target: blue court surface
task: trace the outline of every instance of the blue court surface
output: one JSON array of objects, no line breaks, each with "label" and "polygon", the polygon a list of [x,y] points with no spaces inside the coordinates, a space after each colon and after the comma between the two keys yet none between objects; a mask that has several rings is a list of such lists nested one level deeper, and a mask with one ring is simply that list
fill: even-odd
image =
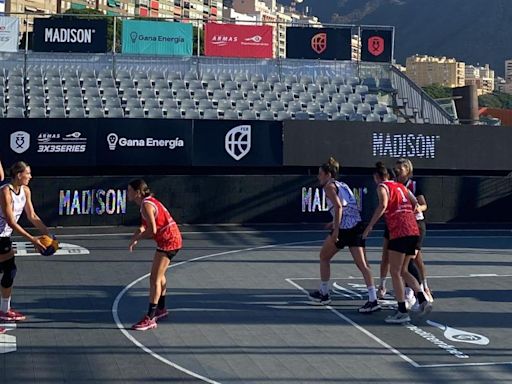
[{"label": "blue court surface", "polygon": [[[12,306],[28,315],[28,321],[9,326],[8,332],[0,337],[0,383],[348,383],[512,383],[512,230],[506,229],[429,230],[425,244],[424,255],[435,299],[433,312],[423,319],[413,316],[410,325],[386,325],[383,320],[396,306],[392,297],[382,302],[384,310],[370,315],[358,314],[357,309],[367,299],[364,284],[347,250],[340,252],[334,259],[332,268],[334,301],[328,306],[312,305],[305,292],[318,287],[318,253],[326,232],[310,227],[184,227],[184,249],[179,253],[167,274],[169,318],[160,320],[157,329],[145,332],[132,332],[129,326],[141,318],[147,307],[148,277],[153,251],[152,241],[142,242],[134,253],[127,252],[130,230],[115,228],[62,229],[60,238],[64,248],[51,258],[35,255],[32,247],[18,239],[18,272]],[[369,241],[367,252],[374,276],[378,278],[382,232],[376,231]]]}]

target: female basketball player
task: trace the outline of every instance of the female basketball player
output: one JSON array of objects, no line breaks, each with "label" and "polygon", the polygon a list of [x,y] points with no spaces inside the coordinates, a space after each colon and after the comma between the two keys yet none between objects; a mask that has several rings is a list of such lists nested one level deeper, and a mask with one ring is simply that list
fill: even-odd
[{"label": "female basketball player", "polygon": [[[420,234],[419,240],[416,246],[417,253],[415,258],[411,262],[409,266],[409,271],[420,283],[428,300],[433,303],[433,299],[429,289],[421,250],[423,241],[426,233],[426,227],[424,213],[428,207],[424,195],[417,187],[417,183],[411,178],[413,173],[413,165],[411,161],[407,159],[401,158],[395,164],[395,169],[396,181],[402,183],[411,191],[418,201],[418,205],[416,215],[416,219]],[[378,291],[378,296],[381,297],[386,293],[385,284],[387,274],[389,270],[389,259],[387,253],[387,242],[389,239],[389,232],[386,230],[384,242],[382,262],[381,263],[381,284]],[[408,305],[412,306],[416,300],[410,291],[407,300]]]},{"label": "female basketball player", "polygon": [[321,281],[319,290],[310,293],[310,298],[314,301],[324,304],[331,303],[329,291],[330,271],[330,261],[338,251],[348,246],[351,254],[356,265],[361,272],[368,288],[369,298],[366,304],[358,310],[362,313],[369,313],[381,309],[377,301],[376,292],[371,271],[365,256],[365,241],[362,237],[364,227],[362,224],[360,214],[355,197],[348,185],[336,180],[339,170],[339,163],[331,157],[328,162],[320,166],[318,178],[326,194],[328,204],[333,220],[329,225],[332,230],[331,235],[326,238],[320,252],[320,275]]},{"label": "female basketball player", "polygon": [[419,230],[415,218],[413,207],[417,208],[418,202],[412,193],[401,183],[390,181],[390,175],[383,163],[378,162],[374,175],[374,180],[377,185],[377,192],[379,203],[370,222],[363,235],[365,239],[383,214],[389,231],[388,251],[390,264],[390,270],[394,291],[398,304],[398,311],[393,315],[386,318],[386,323],[403,323],[411,321],[405,304],[404,281],[417,295],[420,306],[420,314],[423,315],[431,311],[432,305],[427,301],[420,285],[408,270],[409,261],[416,253],[416,248],[419,238]]},{"label": "female basketball player", "polygon": [[135,202],[140,208],[142,219],[142,223],[138,230],[134,233],[129,248],[130,252],[133,251],[139,240],[152,238],[155,240],[157,247],[153,260],[150,278],[150,287],[149,304],[147,313],[142,320],[132,326],[132,329],[142,331],[158,327],[157,326],[156,320],[167,316],[168,312],[165,306],[166,282],[166,271],[174,257],[182,247],[182,239],[180,231],[177,224],[163,204],[154,197],[145,181],[138,179],[130,182],[128,188],[128,197],[129,201]]},{"label": "female basketball player", "polygon": [[19,233],[31,242],[39,252],[43,252],[45,248],[38,238],[31,235],[24,228],[17,223],[24,210],[29,221],[44,235],[50,235],[48,229],[42,221],[37,215],[34,209],[31,198],[31,192],[28,185],[32,177],[30,168],[25,162],[17,162],[10,169],[11,183],[1,187],[0,192],[0,272],[2,276],[1,282],[0,320],[7,321],[21,321],[27,319],[24,315],[16,311],[10,306],[11,300],[12,289],[17,270],[15,262],[15,256],[12,246],[11,237],[13,230]]}]

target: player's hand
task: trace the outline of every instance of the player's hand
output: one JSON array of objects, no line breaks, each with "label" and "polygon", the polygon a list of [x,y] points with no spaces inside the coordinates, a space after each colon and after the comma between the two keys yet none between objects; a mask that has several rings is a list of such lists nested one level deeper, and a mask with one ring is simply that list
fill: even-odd
[{"label": "player's hand", "polygon": [[419,204],[416,204],[415,208],[414,209],[414,213],[416,214],[421,212],[421,208]]},{"label": "player's hand", "polygon": [[333,230],[334,225],[333,222],[330,222],[326,224],[325,227],[326,230]]},{"label": "player's hand", "polygon": [[365,230],[362,235],[363,239],[367,239],[369,235],[373,229],[372,227],[368,226]]},{"label": "player's hand", "polygon": [[37,237],[32,237],[31,241],[34,246],[39,253],[46,251],[46,248]]},{"label": "player's hand", "polygon": [[133,251],[135,248],[138,242],[137,240],[132,240],[129,246],[129,251],[132,252],[133,252]]}]

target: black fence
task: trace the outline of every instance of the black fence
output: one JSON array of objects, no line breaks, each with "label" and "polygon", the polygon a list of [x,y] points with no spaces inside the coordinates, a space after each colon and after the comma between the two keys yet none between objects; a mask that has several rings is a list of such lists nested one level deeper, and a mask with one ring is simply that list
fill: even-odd
[{"label": "black fence", "polygon": [[[168,207],[179,223],[305,223],[328,222],[330,218],[323,193],[314,176],[267,175],[253,176],[204,176],[145,176],[151,188]],[[127,201],[126,189],[128,181],[135,176],[115,177],[36,177],[31,182],[34,205],[40,216],[50,225],[56,226],[101,225],[135,225],[139,223],[139,212],[137,207]],[[512,179],[503,177],[457,177],[435,176],[416,179],[428,202],[427,221],[439,223],[512,223],[507,207],[512,206]],[[352,188],[357,198],[364,220],[369,219],[377,203],[376,188],[371,176],[352,176],[343,178]]]},{"label": "black fence", "polygon": [[41,167],[56,170],[73,167],[97,168],[103,173],[125,166],[125,174],[133,174],[132,167],[142,167],[148,174],[153,167],[185,170],[193,167],[260,168],[275,168],[289,174],[291,169],[317,166],[331,155],[340,160],[344,167],[369,169],[379,160],[386,160],[390,166],[399,156],[411,159],[416,167],[423,170],[435,170],[438,174],[450,170],[478,172],[482,174],[498,171],[504,173],[512,170],[512,159],[509,148],[512,138],[512,129],[506,127],[454,126],[344,122],[296,121],[276,122],[272,121],[188,120],[148,119],[3,119],[0,140],[7,144],[1,154],[3,163],[10,164],[17,160],[24,160]]}]

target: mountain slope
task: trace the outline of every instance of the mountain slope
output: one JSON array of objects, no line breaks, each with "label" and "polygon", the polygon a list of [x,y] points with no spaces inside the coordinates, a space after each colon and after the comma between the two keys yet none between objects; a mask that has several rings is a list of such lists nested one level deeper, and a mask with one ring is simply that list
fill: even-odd
[{"label": "mountain slope", "polygon": [[[327,0],[305,0],[300,9],[308,5],[311,14],[316,15],[325,23],[392,25],[396,27],[396,39],[395,56],[398,62],[405,63],[405,58],[415,53],[455,57],[469,64],[488,63],[500,74],[504,74],[504,61],[512,56],[512,2],[508,0]],[[281,0],[286,4],[292,0]]]}]

